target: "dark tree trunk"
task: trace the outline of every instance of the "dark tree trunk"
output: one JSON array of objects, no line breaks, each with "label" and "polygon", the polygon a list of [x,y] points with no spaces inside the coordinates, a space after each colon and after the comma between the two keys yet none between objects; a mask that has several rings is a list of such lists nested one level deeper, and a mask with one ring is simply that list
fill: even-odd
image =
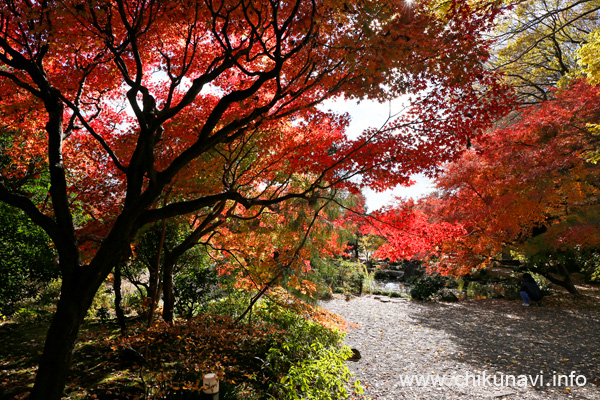
[{"label": "dark tree trunk", "polygon": [[122,264],[118,263],[114,271],[114,276],[113,287],[115,294],[115,299],[114,303],[116,316],[118,324],[121,330],[121,335],[126,335],[127,331],[127,327],[124,312],[121,306],[122,299],[121,288],[122,277],[121,272]]},{"label": "dark tree trunk", "polygon": [[565,287],[570,294],[578,296],[580,294],[576,287],[570,278],[570,277],[564,281],[564,283],[563,287]]},{"label": "dark tree trunk", "polygon": [[174,261],[167,257],[163,266],[163,311],[162,315],[164,320],[169,323],[173,322],[174,312],[174,304],[175,300],[174,295],[173,279]]},{"label": "dark tree trunk", "polygon": [[164,246],[166,233],[166,220],[162,220],[162,228],[160,240],[158,244],[156,260],[154,269],[150,271],[150,293],[148,293],[149,299],[149,311],[147,324],[149,328],[150,327],[154,318],[154,313],[157,306],[160,295],[160,280],[159,282],[162,253],[162,251]]},{"label": "dark tree trunk", "polygon": [[144,317],[148,318],[155,306],[156,299],[158,298],[159,285],[160,281],[160,274],[159,266],[155,265],[149,266],[148,267],[149,276],[148,281],[148,289],[146,294],[146,298],[144,304]]},{"label": "dark tree trunk", "polygon": [[132,230],[126,228],[132,224],[126,220],[121,226],[117,226],[102,245],[89,265],[79,265],[78,252],[76,246],[73,254],[63,252],[68,257],[61,257],[59,261],[63,274],[60,298],[47,335],[30,399],[58,400],[62,397],[71,364],[75,343],[82,323],[97,291],[112,270],[112,266],[120,264],[128,250],[128,245],[133,234]]},{"label": "dark tree trunk", "polygon": [[59,302],[46,337],[45,345],[36,376],[35,384],[30,399],[38,400],[58,399],[62,397],[64,388],[70,368],[75,344],[81,324],[91,303],[97,288],[93,287],[85,288],[79,285],[63,285]]},{"label": "dark tree trunk", "polygon": [[558,269],[564,279],[559,279],[553,276],[549,273],[543,274],[549,281],[555,284],[563,287],[570,293],[576,296],[580,294],[575,286],[567,269],[563,264],[559,264]]}]

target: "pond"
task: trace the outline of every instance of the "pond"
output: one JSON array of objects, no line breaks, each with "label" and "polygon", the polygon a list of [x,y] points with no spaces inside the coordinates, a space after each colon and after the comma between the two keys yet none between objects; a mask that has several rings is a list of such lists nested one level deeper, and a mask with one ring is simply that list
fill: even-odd
[{"label": "pond", "polygon": [[[519,298],[518,291],[518,286],[514,284],[503,282],[495,282],[481,283],[472,281],[463,283],[455,287],[448,288],[457,296],[462,299],[473,298],[497,298],[501,297],[511,299],[515,299]],[[411,285],[404,282],[400,282],[396,280],[384,279],[374,279],[371,288],[371,292],[393,292],[405,295],[410,294]]]},{"label": "pond", "polygon": [[372,290],[376,290],[388,292],[396,292],[401,293],[408,294],[410,290],[410,286],[402,282],[387,280],[373,279]]}]

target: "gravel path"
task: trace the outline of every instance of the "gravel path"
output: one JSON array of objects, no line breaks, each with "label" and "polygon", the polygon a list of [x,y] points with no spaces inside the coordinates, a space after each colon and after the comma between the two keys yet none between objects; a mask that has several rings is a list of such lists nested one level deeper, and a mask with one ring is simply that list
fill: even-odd
[{"label": "gravel path", "polygon": [[[458,303],[417,302],[373,296],[365,296],[346,301],[341,297],[321,303],[323,307],[340,315],[349,323],[359,325],[350,329],[346,341],[349,346],[359,350],[362,357],[358,362],[350,362],[350,367],[365,389],[365,395],[374,400],[419,399],[523,399],[527,400],[550,399],[579,399],[600,400],[600,307],[576,309],[545,305],[541,307],[522,307],[519,301],[489,300],[462,301]],[[406,382],[412,377],[413,384]]]}]

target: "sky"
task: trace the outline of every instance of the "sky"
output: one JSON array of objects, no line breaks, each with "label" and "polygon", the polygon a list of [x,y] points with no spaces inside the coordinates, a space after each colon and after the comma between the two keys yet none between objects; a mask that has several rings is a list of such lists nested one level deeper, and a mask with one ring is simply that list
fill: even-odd
[{"label": "sky", "polygon": [[[373,101],[363,101],[359,104],[355,101],[340,100],[324,102],[322,109],[326,110],[330,109],[337,112],[347,112],[351,117],[351,121],[347,131],[349,137],[353,137],[357,136],[366,129],[372,127],[380,128],[386,122],[391,112],[392,114],[400,111],[402,107],[402,99],[398,99],[390,104],[387,103],[383,104]],[[432,192],[434,188],[431,180],[422,175],[415,175],[410,178],[417,183],[409,187],[398,186],[393,189],[387,190],[383,192],[376,192],[370,189],[363,190],[366,199],[366,203],[369,213],[393,202],[396,197],[408,198],[412,198],[416,199]]]}]

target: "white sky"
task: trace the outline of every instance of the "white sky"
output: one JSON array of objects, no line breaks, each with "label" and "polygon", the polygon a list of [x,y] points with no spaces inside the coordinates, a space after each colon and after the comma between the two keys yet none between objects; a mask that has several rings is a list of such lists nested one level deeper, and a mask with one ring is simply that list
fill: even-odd
[{"label": "white sky", "polygon": [[[402,107],[402,100],[400,99],[388,104],[383,104],[372,101],[364,101],[359,104],[354,101],[337,100],[336,102],[330,101],[323,104],[322,108],[326,111],[330,109],[337,112],[347,112],[351,117],[351,121],[347,131],[350,137],[355,137],[366,129],[372,127],[379,128],[386,122],[390,114],[398,113]],[[409,198],[418,198],[430,193],[434,190],[433,183],[430,179],[422,175],[415,175],[410,178],[417,183],[409,187],[398,186],[395,188],[379,193],[369,189],[362,190],[366,199],[366,203],[369,213],[393,202],[396,197]]]}]

